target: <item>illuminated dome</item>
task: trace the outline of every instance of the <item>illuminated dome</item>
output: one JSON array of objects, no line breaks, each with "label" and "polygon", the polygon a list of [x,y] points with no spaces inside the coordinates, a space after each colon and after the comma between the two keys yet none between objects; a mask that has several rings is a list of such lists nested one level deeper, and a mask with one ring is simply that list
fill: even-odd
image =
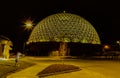
[{"label": "illuminated dome", "polygon": [[58,14],[54,14],[47,17],[38,23],[33,30],[28,40],[28,43],[39,42],[47,42],[51,41],[56,42],[76,42],[85,43],[96,44],[100,44],[100,40],[98,35],[96,31],[92,25],[87,21],[83,18],[77,15],[69,13],[56,13]]}]

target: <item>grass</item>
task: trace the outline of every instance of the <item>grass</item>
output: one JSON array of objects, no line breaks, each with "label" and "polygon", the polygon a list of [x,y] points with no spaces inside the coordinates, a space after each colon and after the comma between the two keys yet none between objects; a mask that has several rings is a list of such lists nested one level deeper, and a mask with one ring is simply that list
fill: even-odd
[{"label": "grass", "polygon": [[80,70],[78,66],[71,65],[61,64],[53,64],[47,67],[36,75],[40,76],[39,77],[51,75],[55,74],[64,73],[68,72],[66,73],[78,70]]},{"label": "grass", "polygon": [[19,61],[18,64],[20,65],[16,66],[15,65],[15,61],[13,60],[0,60],[0,78],[6,78],[6,76],[12,73],[19,71],[33,65],[35,64],[23,61]]}]

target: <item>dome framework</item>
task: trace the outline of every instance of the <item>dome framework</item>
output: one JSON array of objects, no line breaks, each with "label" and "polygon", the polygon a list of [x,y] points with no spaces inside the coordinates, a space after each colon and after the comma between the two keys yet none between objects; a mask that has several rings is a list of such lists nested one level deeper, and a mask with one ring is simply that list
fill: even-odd
[{"label": "dome framework", "polygon": [[100,44],[100,40],[98,35],[96,31],[92,25],[87,21],[83,18],[77,15],[68,13],[57,13],[59,14],[54,14],[50,16],[47,17],[38,23],[33,30],[28,40],[28,43],[37,42],[47,42],[51,41],[56,42],[76,42],[85,43],[96,44]]}]

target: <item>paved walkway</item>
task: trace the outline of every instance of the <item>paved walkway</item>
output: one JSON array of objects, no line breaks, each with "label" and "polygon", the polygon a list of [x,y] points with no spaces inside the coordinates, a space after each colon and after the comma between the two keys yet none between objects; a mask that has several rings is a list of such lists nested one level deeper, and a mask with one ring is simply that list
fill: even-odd
[{"label": "paved walkway", "polygon": [[[7,77],[8,78],[38,78],[40,77],[36,76],[36,74],[49,65],[47,63],[46,65],[44,64],[40,65],[42,64],[38,64],[36,65],[35,65],[26,69],[12,74]],[[45,77],[43,78],[64,78],[62,77],[69,78],[80,78],[78,77],[85,78],[93,78],[93,76],[99,78],[106,78],[101,75],[101,74],[93,72],[86,70],[81,70],[79,71],[68,73],[63,74],[53,75]]]},{"label": "paved walkway", "polygon": [[[28,58],[30,57],[26,58],[28,57],[22,59],[22,60],[30,62],[36,63],[36,65],[34,65],[23,70],[19,71],[15,73],[13,73],[7,76],[7,78],[38,78],[38,76],[36,76],[38,72],[39,72],[49,65],[50,64],[44,64],[37,62],[32,61]],[[32,59],[34,59],[33,57]]]},{"label": "paved walkway", "polygon": [[[120,65],[120,63],[108,62],[103,62],[99,61],[101,62],[97,61],[99,62],[87,61],[81,61],[73,62],[75,61],[70,62],[66,61],[66,64],[74,64],[80,66],[80,67],[82,70],[74,72],[61,74],[54,75],[43,77],[41,78],[117,78],[115,77],[120,78],[119,74],[118,70],[119,71],[118,67],[116,67]],[[59,63],[56,61],[54,61],[50,62],[52,61],[49,62],[46,58],[45,60],[47,61],[42,61],[45,59],[43,58],[44,59],[40,58],[42,59],[36,58],[32,58],[27,60],[30,61],[34,61],[31,59],[33,59],[37,60],[36,63],[36,65],[30,67],[18,72],[12,74],[7,77],[8,78],[38,78],[40,77],[36,76],[38,72],[42,71],[44,68],[53,63]],[[117,66],[112,69],[109,68],[114,67],[109,65],[109,64]]]},{"label": "paved walkway", "polygon": [[45,65],[36,64],[38,65],[35,65],[31,67],[27,68],[23,70],[12,74],[7,77],[8,78],[37,78],[39,77],[35,75],[39,72],[41,72],[39,71],[43,69],[48,65],[43,64]]}]

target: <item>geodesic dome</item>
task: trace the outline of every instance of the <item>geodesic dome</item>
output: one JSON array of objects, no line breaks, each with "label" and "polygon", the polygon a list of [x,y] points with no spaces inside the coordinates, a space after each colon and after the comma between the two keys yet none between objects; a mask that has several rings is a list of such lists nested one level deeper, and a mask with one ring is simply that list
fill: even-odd
[{"label": "geodesic dome", "polygon": [[96,44],[100,44],[100,40],[98,35],[96,31],[92,25],[87,21],[83,18],[77,15],[69,13],[56,13],[58,14],[54,14],[47,17],[38,23],[34,28],[28,40],[28,43],[39,42],[47,42],[51,41],[56,42],[76,42],[85,43]]}]

